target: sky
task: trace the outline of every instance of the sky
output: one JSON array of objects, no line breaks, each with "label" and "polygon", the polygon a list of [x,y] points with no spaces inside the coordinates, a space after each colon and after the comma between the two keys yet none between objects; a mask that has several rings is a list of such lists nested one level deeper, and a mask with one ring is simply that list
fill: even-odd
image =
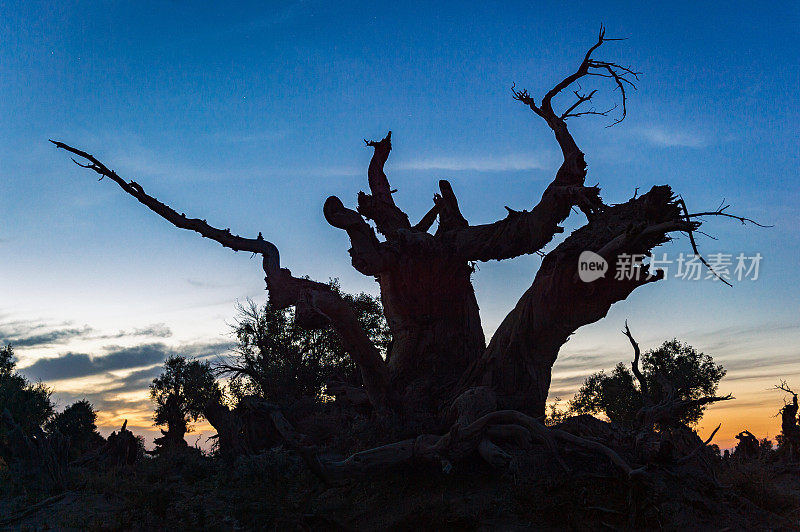
[{"label": "sky", "polygon": [[[153,431],[147,386],[168,354],[214,358],[231,350],[236,301],[266,299],[260,261],[168,225],[106,180],[100,182],[47,142],[51,137],[82,148],[178,210],[244,236],[261,233],[280,248],[282,261],[297,275],[340,279],[344,290],[377,293],[377,284],[350,267],[346,234],[325,224],[321,211],[325,198],[335,194],[351,207],[364,188],[370,153],[361,139],[378,139],[391,129],[394,149],[386,168],[397,202],[415,220],[428,210],[439,179],[448,178],[470,223],[487,223],[505,216],[504,205],[519,210],[533,207],[560,163],[558,147],[545,123],[511,97],[512,82],[538,97],[575,68],[604,23],[608,36],[628,39],[606,44],[595,55],[642,71],[637,91],[629,94],[627,120],[608,129],[609,118],[583,117],[569,125],[589,164],[588,184],[600,183],[605,202],[622,202],[655,184],[670,184],[694,212],[712,210],[724,199],[734,212],[775,227],[746,227],[733,220],[709,219],[698,242],[703,253],[762,255],[757,278],[726,285],[710,280],[668,279],[642,287],[599,322],[580,329],[560,351],[549,398],[569,399],[587,375],[631,358],[630,346],[620,331],[626,319],[645,350],[676,337],[707,353],[728,370],[719,392],[735,394],[737,400],[712,406],[697,428],[706,435],[721,421],[718,444],[732,447],[734,434],[747,428],[760,437],[775,437],[783,395],[770,388],[782,378],[800,390],[800,288],[796,279],[800,246],[800,189],[797,178],[799,5],[795,2],[746,3],[542,2],[404,2],[394,6],[359,2],[0,2],[0,341],[13,342],[22,372],[53,387],[60,408],[85,396],[99,408],[101,430],[107,434],[123,421],[151,440]],[[537,255],[479,265],[474,281],[487,338],[530,284],[541,260]],[[682,237],[656,251],[672,258],[692,253],[688,240]],[[620,96],[601,82],[598,107]],[[566,221],[567,233],[586,221],[575,213]]]}]

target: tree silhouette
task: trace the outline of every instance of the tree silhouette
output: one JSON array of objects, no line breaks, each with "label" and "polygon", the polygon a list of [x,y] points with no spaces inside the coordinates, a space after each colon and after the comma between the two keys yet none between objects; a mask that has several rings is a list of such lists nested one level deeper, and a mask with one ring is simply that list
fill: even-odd
[{"label": "tree silhouette", "polygon": [[778,437],[780,451],[787,460],[792,461],[800,460],[800,423],[798,419],[798,394],[783,380],[775,388],[791,395],[791,401],[785,403],[779,412],[781,419],[781,433]]},{"label": "tree silhouette", "polygon": [[0,459],[15,472],[18,478],[31,480],[46,490],[63,488],[68,455],[69,440],[57,431],[47,433],[43,430],[44,424],[52,417],[54,408],[51,400],[51,391],[42,383],[31,383],[16,371],[16,363],[12,347],[8,345],[0,349]]},{"label": "tree silhouette", "polygon": [[698,352],[692,347],[677,340],[663,342],[659,348],[647,351],[641,356],[642,372],[638,368],[638,359],[631,370],[620,362],[609,375],[601,371],[588,377],[568,407],[575,413],[605,414],[611,421],[627,425],[636,425],[641,412],[646,406],[661,402],[671,393],[674,400],[686,402],[674,422],[690,425],[696,424],[701,418],[710,398],[719,399],[715,395],[719,381],[725,376],[725,370],[708,355]]},{"label": "tree silhouette", "polygon": [[[25,434],[29,435],[41,429],[52,415],[54,410],[51,398],[51,390],[42,383],[31,383],[23,376],[16,372],[16,364],[12,346],[8,345],[0,349],[0,414],[7,409],[10,415],[21,428]],[[0,424],[0,439],[3,439],[3,429]]]},{"label": "tree silhouette", "polygon": [[150,397],[156,404],[154,415],[154,425],[167,425],[167,431],[161,430],[163,436],[155,440],[157,450],[179,448],[187,446],[184,437],[189,430],[189,423],[199,420],[207,403],[220,397],[221,393],[219,386],[214,377],[212,369],[209,363],[177,356],[171,356],[164,362],[164,372],[154,379],[150,387]]},{"label": "tree silhouette", "polygon": [[[373,153],[367,170],[369,192],[358,192],[356,209],[347,208],[337,196],[326,199],[322,213],[329,224],[349,234],[351,265],[363,275],[377,279],[392,342],[384,360],[349,302],[327,284],[296,276],[281,264],[278,248],[262,236],[247,239],[179,212],[145,192],[140,184],[124,179],[91,154],[58,141],[52,142],[86,162],[74,162],[116,183],[125,192],[178,228],[192,230],[230,249],[260,254],[272,309],[294,307],[296,324],[309,328],[331,327],[360,372],[363,393],[377,416],[414,418],[425,415],[456,422],[457,430],[446,436],[425,435],[327,467],[331,475],[420,458],[438,460],[449,453],[454,460],[478,448],[488,462],[503,463],[507,457],[497,444],[521,429],[555,449],[556,441],[569,442],[608,456],[629,474],[633,469],[606,447],[562,431],[546,429],[537,418],[544,415],[552,368],[562,345],[578,328],[604,318],[613,303],[626,299],[636,288],[663,279],[663,271],[651,272],[648,265],[636,262],[633,276],[606,275],[587,283],[578,277],[579,256],[589,250],[613,265],[621,258],[644,256],[679,232],[687,235],[695,253],[699,255],[694,237],[703,217],[716,215],[750,221],[718,210],[692,213],[668,185],[660,185],[620,203],[605,203],[597,186],[586,186],[587,163],[567,124],[579,116],[616,114],[612,126],[626,117],[628,92],[635,87],[637,72],[618,63],[597,59],[594,54],[609,41],[602,26],[596,42],[589,48],[575,70],[548,90],[538,101],[525,90],[512,89],[512,96],[547,124],[562,152],[563,162],[530,211],[507,208],[507,216],[490,224],[470,224],[460,209],[453,185],[442,179],[430,210],[415,224],[396,203],[384,167],[392,148],[391,131],[382,140],[364,141]],[[587,222],[544,255],[534,280],[486,344],[472,282],[476,262],[508,259],[540,251],[565,229],[560,225],[577,207]],[[621,99],[615,109],[598,111],[590,105],[597,90],[582,91],[579,82],[609,82]],[[661,402],[648,407],[650,425],[672,419],[685,404],[676,399],[673,389]],[[280,420],[272,407],[263,411],[288,443],[298,449],[304,445]],[[227,419],[224,409],[216,419]]]},{"label": "tree silhouette", "polygon": [[102,446],[105,441],[97,430],[96,422],[97,414],[93,406],[86,400],[80,400],[70,405],[61,412],[55,414],[47,423],[45,427],[48,432],[58,432],[69,439],[70,453],[70,458],[77,458]]},{"label": "tree silhouette", "polygon": [[[239,304],[237,321],[233,327],[237,340],[236,355],[216,367],[220,372],[231,377],[227,387],[235,399],[250,395],[257,395],[275,403],[284,404],[302,397],[319,397],[324,391],[329,395],[347,395],[360,386],[358,371],[338,337],[330,328],[311,329],[298,325],[298,319],[293,309],[277,309],[268,303],[260,307],[250,300],[244,305]],[[331,282],[331,288],[353,307],[359,322],[371,340],[382,353],[386,352],[391,338],[379,299],[364,293],[354,295],[342,293],[337,282]]]}]

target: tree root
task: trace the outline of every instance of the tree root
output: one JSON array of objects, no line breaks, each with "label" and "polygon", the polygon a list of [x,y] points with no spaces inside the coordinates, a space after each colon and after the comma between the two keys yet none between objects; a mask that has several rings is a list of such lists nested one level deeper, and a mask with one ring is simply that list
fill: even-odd
[{"label": "tree root", "polygon": [[350,478],[367,476],[404,464],[415,462],[439,463],[445,473],[449,472],[453,464],[475,453],[492,466],[500,468],[508,467],[513,457],[501,445],[528,447],[531,440],[542,443],[548,451],[565,471],[571,471],[560,455],[557,442],[564,442],[609,459],[628,479],[643,473],[644,468],[634,469],[614,450],[601,443],[575,435],[560,429],[547,427],[540,421],[519,411],[503,410],[487,413],[466,426],[457,423],[444,435],[426,434],[354,453],[345,459],[337,461],[321,460],[318,449],[303,435],[297,432],[276,407],[270,409],[269,418],[285,445],[299,453],[313,473],[327,483]]}]

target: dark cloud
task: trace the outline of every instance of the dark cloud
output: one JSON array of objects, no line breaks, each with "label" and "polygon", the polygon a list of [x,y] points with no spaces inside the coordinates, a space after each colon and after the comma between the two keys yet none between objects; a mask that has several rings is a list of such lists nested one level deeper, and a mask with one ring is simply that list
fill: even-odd
[{"label": "dark cloud", "polygon": [[93,357],[87,354],[70,352],[55,358],[40,359],[20,371],[32,379],[51,380],[67,379],[99,374],[109,371],[147,366],[160,363],[164,360],[171,350],[163,344],[155,343],[114,350],[105,355]]},{"label": "dark cloud", "polygon": [[[171,355],[178,355],[199,358],[217,357],[234,346],[231,342],[211,342],[213,343],[192,344],[179,347],[171,347],[161,343],[144,344],[132,347],[111,346],[106,348],[106,354],[99,356],[70,352],[55,358],[40,359],[19,371],[34,380],[61,380],[101,374],[113,371],[142,368],[159,364]],[[134,377],[139,372],[135,372],[126,378]],[[130,382],[123,380],[123,384],[130,386]]]},{"label": "dark cloud", "polygon": [[[77,369],[91,368],[92,374],[103,374],[111,381],[95,389],[82,393],[68,393],[55,391],[54,396],[58,409],[62,409],[78,400],[87,399],[98,411],[122,415],[126,412],[151,412],[153,405],[147,397],[148,387],[154,378],[161,374],[163,369],[158,360],[157,365],[134,370],[122,378],[104,371],[96,371],[99,365],[120,365],[124,358],[132,359],[133,349],[118,349],[103,357],[90,358],[91,366],[86,366],[85,360],[80,361]],[[209,359],[220,356],[234,346],[229,342],[211,342],[187,345],[177,348],[170,348],[157,343],[144,346],[154,353],[160,352],[161,359],[172,354],[179,354],[200,359]],[[131,392],[143,392],[134,399],[131,395],[120,397],[120,395]],[[112,362],[98,363],[101,359],[116,356]],[[71,360],[79,360],[71,353],[62,357]],[[49,366],[46,371],[53,371],[59,368]],[[138,364],[147,357],[133,361]],[[144,353],[148,350],[140,349],[139,354]],[[76,368],[72,368],[72,373],[77,373]],[[81,358],[87,355],[76,355]],[[57,378],[67,378],[62,375]],[[26,372],[30,367],[22,371]]]},{"label": "dark cloud", "polygon": [[116,379],[113,384],[102,392],[104,394],[112,394],[136,391],[148,388],[150,384],[156,377],[162,373],[163,367],[159,365],[154,367],[135,371],[123,378]]}]

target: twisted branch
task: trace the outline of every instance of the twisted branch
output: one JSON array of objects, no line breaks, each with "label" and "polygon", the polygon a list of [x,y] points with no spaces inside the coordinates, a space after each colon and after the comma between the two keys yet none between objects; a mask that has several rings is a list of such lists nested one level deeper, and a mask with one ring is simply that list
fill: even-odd
[{"label": "twisted branch", "polygon": [[204,220],[187,218],[185,214],[177,212],[170,207],[145,193],[143,187],[134,181],[127,182],[92,155],[88,153],[58,141],[50,140],[56,147],[72,153],[88,161],[85,165],[72,158],[73,162],[79,166],[92,170],[102,177],[107,177],[115,182],[126,192],[153,211],[177,227],[197,232],[202,236],[216,241],[225,247],[238,251],[248,251],[262,255],[269,269],[278,269],[280,265],[279,251],[275,245],[263,239],[260,233],[256,239],[245,238],[232,234],[229,229],[222,230],[211,226]]}]

